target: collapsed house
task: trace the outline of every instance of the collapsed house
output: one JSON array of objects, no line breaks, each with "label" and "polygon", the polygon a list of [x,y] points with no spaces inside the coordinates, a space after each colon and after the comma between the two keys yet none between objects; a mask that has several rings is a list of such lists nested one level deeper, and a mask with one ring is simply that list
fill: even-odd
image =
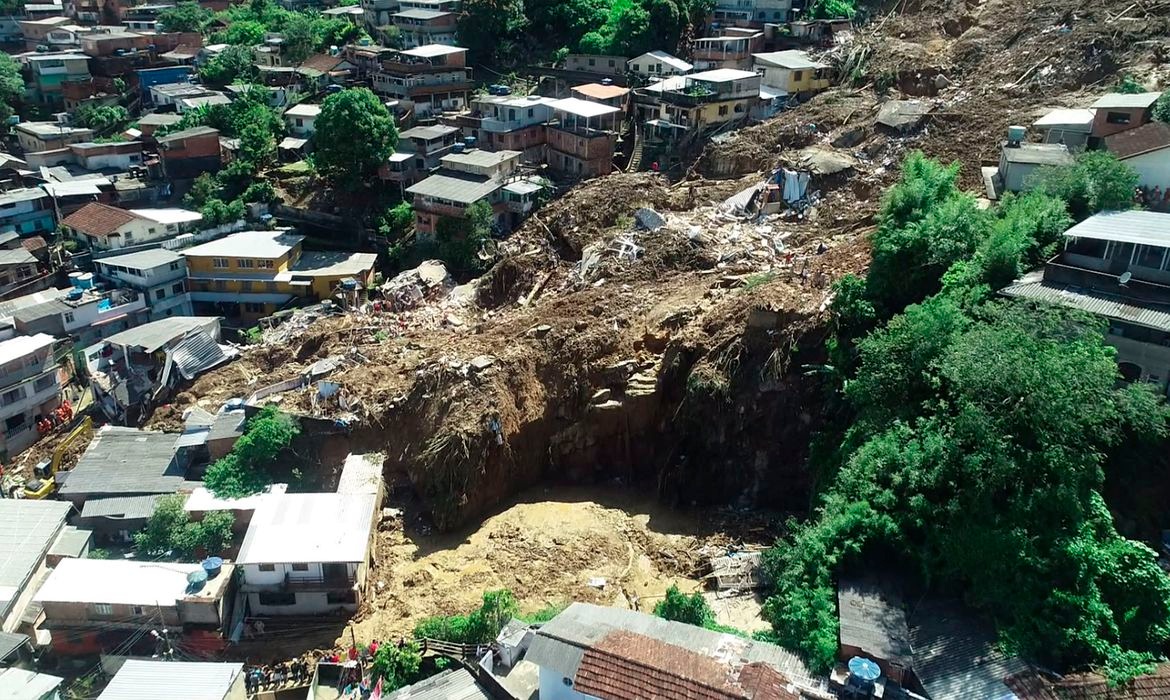
[{"label": "collapsed house", "polygon": [[188,381],[236,356],[238,350],[220,344],[220,319],[216,317],[170,317],[129,329],[112,336],[86,350],[87,368],[97,404],[110,421],[123,425],[130,425],[149,413],[150,409],[169,396],[182,380]]}]

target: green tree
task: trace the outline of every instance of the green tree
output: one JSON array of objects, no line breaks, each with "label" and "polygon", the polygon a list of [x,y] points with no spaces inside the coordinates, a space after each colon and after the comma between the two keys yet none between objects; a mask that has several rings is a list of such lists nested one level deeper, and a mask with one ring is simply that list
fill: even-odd
[{"label": "green tree", "polygon": [[157,502],[143,529],[133,535],[135,546],[140,550],[149,554],[158,554],[173,550],[176,542],[182,541],[184,531],[189,521],[189,517],[184,508],[185,497],[179,494],[172,494],[161,497]]},{"label": "green tree", "polygon": [[184,202],[187,206],[200,209],[210,200],[218,198],[220,187],[213,175],[209,173],[201,173],[193,182],[191,188],[184,197]]},{"label": "green tree", "polygon": [[125,107],[118,105],[84,105],[75,112],[74,121],[78,126],[94,129],[97,133],[105,132],[121,127],[129,122],[129,114]]},{"label": "green tree", "polygon": [[314,33],[313,21],[306,13],[296,13],[285,25],[281,32],[282,42],[282,56],[289,64],[299,64],[312,54],[316,46],[316,39]]},{"label": "green tree", "polygon": [[211,59],[200,69],[199,74],[202,81],[210,85],[221,87],[228,85],[238,80],[247,82],[256,78],[257,70],[254,61],[252,50],[249,46],[235,44],[227,47]]},{"label": "green tree", "polygon": [[262,124],[250,124],[243,129],[240,134],[240,145],[238,155],[240,159],[250,164],[253,170],[263,169],[269,166],[274,162],[276,155],[276,143],[272,132]]},{"label": "green tree", "polygon": [[262,23],[255,20],[241,20],[233,22],[221,32],[216,33],[214,38],[217,43],[224,43],[249,49],[261,43],[264,39],[268,28]]},{"label": "green tree", "polygon": [[403,201],[383,213],[378,223],[378,235],[394,240],[403,238],[414,229],[414,210],[412,204],[408,201]]},{"label": "green tree", "polygon": [[195,2],[181,2],[176,5],[161,12],[157,18],[162,30],[170,32],[200,32],[212,17],[211,11],[205,9]]},{"label": "green tree", "polygon": [[261,180],[256,181],[249,185],[241,195],[240,200],[250,203],[255,202],[271,204],[279,202],[280,198],[274,186],[268,181]]},{"label": "green tree", "polygon": [[382,680],[382,687],[384,692],[390,692],[415,683],[421,679],[421,668],[422,656],[419,647],[413,640],[401,647],[388,643],[380,646],[374,656],[372,667],[372,673],[374,677]]},{"label": "green tree", "polygon": [[467,615],[428,618],[419,623],[414,630],[414,638],[427,638],[462,644],[486,644],[494,640],[507,622],[518,614],[518,608],[511,590],[501,589],[484,592],[482,605],[476,610]]},{"label": "green tree", "polygon": [[810,19],[822,19],[853,18],[858,10],[856,0],[811,0],[805,10],[805,16]]},{"label": "green tree", "polygon": [[459,44],[469,49],[469,60],[477,64],[499,64],[513,59],[515,42],[520,38],[527,25],[522,0],[465,0],[462,6],[462,12],[457,29]]},{"label": "green tree", "polygon": [[226,202],[217,198],[213,198],[206,201],[200,210],[204,224],[211,226],[217,226],[237,221],[245,217],[246,210],[244,203],[237,200]]},{"label": "green tree", "polygon": [[1170,91],[1166,91],[1155,102],[1152,109],[1152,117],[1156,120],[1166,123],[1170,123]]},{"label": "green tree", "polygon": [[143,529],[133,535],[135,546],[142,552],[153,555],[163,554],[169,552],[178,557],[190,557],[201,551],[211,554],[223,553],[232,543],[235,518],[231,512],[221,511],[208,513],[201,522],[192,522],[184,508],[185,496],[177,493],[159,498]]},{"label": "green tree", "polygon": [[11,117],[23,97],[24,91],[24,82],[20,71],[20,67],[9,54],[0,53],[0,120],[6,120]]},{"label": "green tree", "polygon": [[1115,92],[1123,94],[1140,94],[1146,92],[1145,87],[1130,75],[1123,75],[1114,88]]},{"label": "green tree", "polygon": [[447,264],[451,270],[462,273],[475,273],[483,267],[478,255],[483,246],[491,237],[494,215],[489,204],[482,200],[467,207],[464,218],[441,217],[436,225],[434,246],[436,256]]},{"label": "green tree", "polygon": [[300,431],[299,425],[294,418],[278,411],[275,407],[268,406],[246,423],[244,433],[237,441],[230,453],[210,466],[204,478],[205,486],[219,497],[228,498],[241,497],[258,493],[272,483],[270,469]]},{"label": "green tree", "polygon": [[352,189],[371,180],[392,152],[398,141],[398,134],[393,118],[379,98],[367,88],[353,88],[330,95],[322,102],[320,114],[315,123],[315,163],[319,171],[340,187]]},{"label": "green tree", "polygon": [[714,621],[714,615],[702,593],[697,591],[691,595],[683,594],[676,585],[672,584],[667,590],[664,598],[655,604],[653,611],[654,615],[664,619],[698,626],[705,627]]},{"label": "green tree", "polygon": [[1066,202],[1069,213],[1078,221],[1101,211],[1122,210],[1134,207],[1134,195],[1139,179],[1135,170],[1112,154],[1102,151],[1088,151],[1079,155],[1072,167],[1042,168],[1029,184],[1035,189]]}]

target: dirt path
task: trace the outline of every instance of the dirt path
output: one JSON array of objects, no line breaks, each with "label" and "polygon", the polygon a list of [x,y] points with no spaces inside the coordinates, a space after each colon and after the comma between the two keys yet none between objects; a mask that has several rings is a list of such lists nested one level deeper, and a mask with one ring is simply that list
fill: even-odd
[{"label": "dirt path", "polygon": [[[745,542],[738,533],[748,533],[750,528],[738,523],[733,532],[722,527],[728,513],[679,513],[618,486],[599,488],[536,489],[523,494],[511,505],[471,530],[445,535],[429,534],[408,522],[405,534],[399,529],[378,534],[378,565],[372,573],[373,604],[355,624],[359,641],[393,638],[408,633],[416,623],[429,616],[465,613],[477,607],[484,591],[499,588],[512,589],[523,613],[578,600],[648,610],[672,583],[687,591],[700,588],[698,550],[706,544],[722,547]],[[735,622],[755,629],[760,623],[750,607],[736,606]],[[750,544],[765,544],[771,537],[755,528]],[[605,580],[604,588],[589,585],[597,579]],[[746,519],[757,523],[767,516]]]}]

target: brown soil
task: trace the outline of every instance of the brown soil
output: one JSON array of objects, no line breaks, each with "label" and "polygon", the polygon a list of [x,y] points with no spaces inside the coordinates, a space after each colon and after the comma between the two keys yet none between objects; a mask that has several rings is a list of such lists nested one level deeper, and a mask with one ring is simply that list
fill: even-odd
[{"label": "brown soil", "polygon": [[[408,519],[405,534],[400,527],[378,533],[377,564],[371,575],[372,603],[359,614],[355,626],[359,642],[406,636],[420,620],[437,615],[465,614],[478,607],[484,590],[507,588],[514,593],[523,614],[577,600],[649,610],[672,583],[687,591],[698,589],[702,563],[698,550],[706,545],[718,548],[771,542],[772,521],[762,516],[747,519],[731,518],[728,512],[687,513],[669,510],[647,498],[634,495],[625,486],[613,485],[601,488],[537,489],[521,494],[516,501],[472,530],[436,535]],[[720,600],[717,606],[726,618],[747,626],[759,626],[758,611],[741,599],[737,605]]]}]

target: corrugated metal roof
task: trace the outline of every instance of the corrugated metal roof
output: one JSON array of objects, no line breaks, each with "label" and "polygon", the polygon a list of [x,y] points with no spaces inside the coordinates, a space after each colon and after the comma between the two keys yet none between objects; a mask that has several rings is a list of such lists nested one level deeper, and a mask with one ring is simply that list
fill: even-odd
[{"label": "corrugated metal roof", "polygon": [[1160,247],[1170,247],[1170,214],[1146,211],[1133,210],[1125,211],[1103,212],[1092,216],[1066,230],[1064,236],[1070,238],[1081,238],[1132,243]]},{"label": "corrugated metal roof", "polygon": [[202,373],[226,361],[228,357],[224,351],[208,333],[199,331],[188,336],[170,351],[181,376],[185,379],[190,380]]},{"label": "corrugated metal roof", "polygon": [[98,433],[59,489],[62,496],[139,495],[175,493],[185,484],[184,471],[174,462],[177,434],[106,426]]},{"label": "corrugated metal roof", "polygon": [[184,335],[193,330],[216,326],[219,319],[215,317],[198,317],[174,316],[143,324],[110,336],[105,342],[121,346],[140,347],[147,353],[153,353],[171,341]]},{"label": "corrugated metal roof", "polygon": [[6,661],[11,656],[19,649],[30,642],[28,635],[0,631],[0,662]]},{"label": "corrugated metal roof", "polygon": [[406,192],[465,204],[471,204],[491,195],[500,186],[498,182],[485,176],[473,176],[468,174],[447,171],[432,175],[405,190]]},{"label": "corrugated metal roof", "polygon": [[1002,152],[1009,163],[1031,164],[1053,166],[1073,165],[1074,159],[1064,144],[1057,144],[1021,143],[1016,147],[1005,147]]},{"label": "corrugated metal roof", "polygon": [[243,663],[230,663],[151,661],[131,659],[126,661],[103,692],[97,697],[101,700],[224,700],[242,672]]},{"label": "corrugated metal roof", "polygon": [[100,517],[134,519],[141,519],[148,518],[153,512],[158,500],[164,494],[155,494],[151,495],[89,499],[83,504],[81,515],[83,519]]},{"label": "corrugated metal roof", "polygon": [[1107,108],[1129,109],[1136,108],[1150,108],[1162,94],[1158,92],[1147,92],[1134,94],[1116,93],[1110,93],[1101,97],[1090,106],[1094,109]]},{"label": "corrugated metal roof", "polygon": [[71,508],[70,504],[64,502],[10,499],[0,499],[0,620],[8,616],[16,599],[24,588],[56,538]]},{"label": "corrugated metal roof", "polygon": [[162,248],[155,248],[146,250],[96,259],[94,262],[101,265],[109,265],[122,266],[142,270],[146,270],[176,262],[185,262],[185,258],[178,253]]},{"label": "corrugated metal roof", "polygon": [[1163,331],[1170,332],[1170,312],[1154,308],[1132,304],[1118,297],[1114,297],[1069,286],[1044,283],[1039,275],[1029,275],[1001,290],[1002,295],[1060,305],[1131,324]]},{"label": "corrugated metal roof", "polygon": [[924,686],[932,700],[965,700],[969,698],[985,698],[989,700],[1012,700],[1016,697],[1006,684],[1007,677],[1028,671],[1028,665],[1016,657],[1007,657],[996,648],[994,628],[968,613],[957,603],[930,601],[916,606],[910,631],[915,673]]},{"label": "corrugated metal roof", "polygon": [[839,639],[842,646],[856,647],[877,659],[897,662],[907,667],[912,666],[911,647],[909,641],[909,631],[904,611],[899,601],[879,586],[866,582],[854,582],[842,581],[838,587]]},{"label": "corrugated metal roof", "polygon": [[16,668],[0,669],[0,697],[16,700],[41,700],[56,696],[50,696],[65,680],[61,677],[38,673]]},{"label": "corrugated metal roof", "polygon": [[216,415],[210,427],[208,438],[209,441],[241,436],[243,432],[243,427],[246,417],[244,411],[240,410],[238,411],[228,411]]},{"label": "corrugated metal roof", "polygon": [[419,682],[393,692],[386,696],[386,700],[493,700],[493,696],[478,685],[469,671],[461,668],[448,670]]},{"label": "corrugated metal roof", "polygon": [[[712,654],[725,647],[728,635],[630,610],[600,606],[584,603],[574,603],[555,618],[542,626],[534,638],[525,658],[542,667],[547,667],[571,679],[576,675],[585,650],[593,647],[612,631],[623,630],[706,654]],[[810,688],[823,687],[823,681],[814,677],[797,655],[778,646],[751,640],[741,640],[745,645],[739,653],[743,663],[759,662],[771,666],[797,685]]]},{"label": "corrugated metal roof", "polygon": [[259,504],[251,521],[237,560],[238,564],[284,563],[297,562],[320,563],[330,562],[351,563],[365,561],[368,551],[376,496],[332,493],[275,494]]}]

